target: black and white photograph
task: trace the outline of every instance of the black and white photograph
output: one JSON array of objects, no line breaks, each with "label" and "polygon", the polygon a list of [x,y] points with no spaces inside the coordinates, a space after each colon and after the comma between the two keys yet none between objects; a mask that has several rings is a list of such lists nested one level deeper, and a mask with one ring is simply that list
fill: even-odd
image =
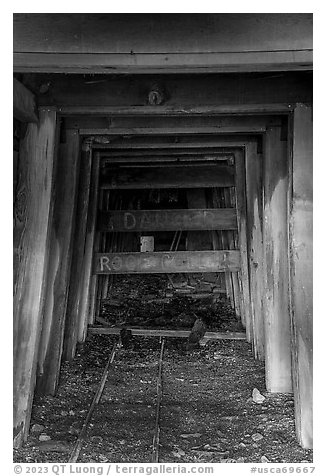
[{"label": "black and white photograph", "polygon": [[149,13],[23,13],[13,12],[13,287],[13,461],[16,474],[27,474],[39,464],[50,463],[48,474],[101,474],[132,472],[133,464],[142,464],[161,475],[173,463],[177,472],[227,475],[219,464],[240,463],[244,475],[291,464],[308,474],[314,471],[313,439],[313,13]]}]

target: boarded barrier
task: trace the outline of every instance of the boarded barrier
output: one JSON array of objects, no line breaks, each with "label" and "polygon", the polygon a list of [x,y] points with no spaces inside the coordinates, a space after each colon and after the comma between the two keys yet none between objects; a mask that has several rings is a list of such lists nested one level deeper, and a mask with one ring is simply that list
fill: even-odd
[{"label": "boarded barrier", "polygon": [[114,231],[128,232],[149,231],[199,230],[237,230],[236,208],[225,208],[223,209],[213,209],[157,210],[131,210],[100,212],[98,219],[98,230],[103,232]]},{"label": "boarded barrier", "polygon": [[231,271],[238,271],[240,268],[240,252],[236,250],[230,251],[226,250],[220,251],[194,251],[139,253],[118,253],[96,254],[94,262],[94,274],[130,274],[171,273],[220,272]]}]

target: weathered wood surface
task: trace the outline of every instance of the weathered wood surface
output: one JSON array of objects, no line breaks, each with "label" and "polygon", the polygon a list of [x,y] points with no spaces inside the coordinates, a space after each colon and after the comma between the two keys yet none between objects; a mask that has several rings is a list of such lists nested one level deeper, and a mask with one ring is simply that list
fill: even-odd
[{"label": "weathered wood surface", "polygon": [[236,125],[232,126],[217,126],[205,127],[201,126],[195,127],[175,127],[171,128],[167,127],[140,127],[120,128],[116,127],[108,128],[102,128],[100,129],[96,128],[80,129],[79,131],[81,135],[92,136],[100,135],[106,137],[121,135],[123,136],[148,135],[162,136],[163,135],[187,135],[202,134],[209,135],[241,133],[241,134],[256,133],[262,133],[266,130],[266,126],[246,125]]},{"label": "weathered wood surface", "polygon": [[[213,116],[246,114],[286,114],[294,110],[295,105],[294,101],[284,101],[289,95],[287,92],[284,100],[274,103],[270,101],[266,102],[259,102],[254,100],[246,102],[234,104],[231,97],[227,103],[223,101],[224,104],[215,106],[209,105],[204,106],[200,105],[194,106],[193,103],[194,97],[193,93],[189,97],[189,102],[191,97],[192,101],[192,105],[182,106],[166,106],[164,105],[159,107],[142,105],[143,106],[117,105],[101,105],[95,106],[91,104],[83,105],[69,105],[63,104],[58,107],[58,112],[65,116],[85,115],[104,116],[111,115],[120,116],[177,116],[181,117],[186,116],[208,115]],[[307,101],[311,101],[311,96],[309,93]]]},{"label": "weathered wood surface", "polygon": [[232,167],[215,164],[211,166],[199,166],[185,170],[178,167],[154,167],[150,168],[132,167],[116,169],[113,168],[102,172],[101,188],[106,189],[127,189],[160,188],[193,188],[216,187],[225,187],[234,185],[234,172]]},{"label": "weathered wood surface", "polygon": [[28,122],[37,123],[38,119],[36,111],[36,107],[35,98],[31,91],[30,91],[21,83],[15,78],[13,80],[13,117],[23,122]]},{"label": "weathered wood surface", "polygon": [[[127,54],[132,57],[140,52],[148,54],[157,52],[166,53],[193,52],[233,52],[295,50],[312,49],[312,14],[284,13],[254,13],[234,14],[226,13],[182,14],[150,13],[137,15],[86,13],[71,14],[55,13],[15,13],[14,18],[14,52],[72,53],[81,52],[86,54],[99,53]],[[255,31],[255,35],[244,34],[245,31]]]},{"label": "weathered wood surface", "polygon": [[43,323],[38,365],[37,391],[43,394],[55,394],[59,378],[63,342],[70,272],[72,248],[74,244],[72,238],[75,225],[76,200],[78,179],[79,157],[79,136],[77,131],[66,131],[66,143],[60,144],[58,158],[58,162],[55,180],[56,187],[54,205],[54,213],[52,225],[46,290],[43,315]]},{"label": "weathered wood surface", "polygon": [[[125,328],[131,331],[133,335],[147,336],[170,337],[174,337],[179,338],[181,337],[188,338],[190,334],[191,330],[179,330],[157,329],[145,329],[129,328]],[[209,339],[212,340],[245,340],[246,338],[245,333],[225,332],[206,332],[203,340]],[[110,335],[119,335],[122,329],[118,327],[91,327],[91,325],[88,329],[89,334]]]},{"label": "weathered wood surface", "polygon": [[157,162],[162,165],[168,164],[171,165],[186,165],[202,163],[202,165],[209,164],[219,161],[226,161],[231,160],[233,154],[214,152],[212,153],[199,150],[191,154],[184,152],[172,152],[167,154],[163,151],[159,155],[149,154],[145,152],[136,152],[132,154],[128,151],[124,153],[121,151],[120,153],[114,152],[108,157],[103,157],[101,162],[103,167],[109,166],[112,164],[118,164],[127,162],[129,164],[135,163],[138,164],[152,164]]},{"label": "weathered wood surface", "polygon": [[293,334],[292,347],[296,429],[299,441],[304,448],[312,448],[313,442],[313,149],[312,108],[299,103],[294,112],[293,151],[293,196],[290,225],[290,251],[291,273],[290,278],[291,288],[292,328]]},{"label": "weathered wood surface", "polygon": [[[225,231],[212,231],[212,240],[213,250],[225,249],[229,249],[228,240],[226,239],[227,235]],[[232,307],[234,310],[234,299],[232,281],[231,272],[225,272],[224,275],[225,282],[226,294],[229,299]],[[212,205],[215,207],[220,207],[224,204],[225,206],[224,197],[224,189],[218,189],[214,188],[212,191]]]},{"label": "weathered wood surface", "polygon": [[[243,325],[245,328],[245,316],[243,311],[241,308],[240,281],[239,283],[240,277],[239,272],[231,272],[230,275],[232,283],[232,291],[234,303],[234,307],[237,317],[240,318]],[[238,243],[238,229],[235,231],[222,231],[222,241],[226,241],[228,244],[227,248],[231,250],[239,248]],[[223,188],[223,193],[224,201],[227,206],[236,206],[236,197],[235,188]]]},{"label": "weathered wood surface", "polygon": [[98,192],[99,170],[100,158],[98,153],[93,156],[92,163],[90,193],[86,229],[86,236],[84,256],[83,262],[82,279],[80,293],[80,300],[78,320],[78,341],[83,342],[86,336],[88,321],[88,315],[90,298],[91,284],[93,277],[91,272],[94,244],[97,212]]},{"label": "weathered wood surface", "polygon": [[238,233],[238,243],[240,250],[240,260],[241,264],[239,285],[240,283],[240,308],[241,316],[244,316],[246,327],[247,339],[250,343],[252,339],[250,332],[252,324],[252,319],[250,303],[250,289],[248,265],[247,233],[247,217],[245,179],[245,161],[244,150],[235,152],[236,201],[237,205]]},{"label": "weathered wood surface", "polygon": [[281,140],[281,128],[270,128],[266,135],[264,163],[264,218],[263,237],[264,259],[264,300],[265,338],[265,353],[266,387],[269,392],[292,392],[291,369],[291,349],[289,298],[288,238],[288,157],[287,142]]},{"label": "weathered wood surface", "polygon": [[[118,129],[127,131],[134,128],[146,131],[149,128],[162,134],[161,130],[165,128],[172,132],[173,130],[185,132],[189,129],[195,134],[197,130],[201,131],[205,128],[214,128],[235,130],[244,127],[250,132],[253,130],[266,130],[267,126],[279,125],[283,124],[281,118],[274,115],[269,116],[265,115],[254,115],[238,116],[234,115],[217,117],[208,115],[202,116],[162,116],[156,115],[148,116],[110,116],[110,124],[105,116],[90,116],[78,115],[80,116],[66,116],[65,123],[67,129],[78,129],[80,133],[86,130]],[[94,84],[90,85],[86,79],[76,78],[73,83],[76,87],[84,89],[93,95],[97,91],[100,95],[99,88],[94,88]],[[54,88],[61,88],[65,87],[65,95],[72,84],[71,79],[63,84],[60,80],[65,81],[61,76],[53,85]],[[111,82],[112,88],[109,93],[113,95],[116,87],[123,88],[123,83]],[[203,87],[205,87],[205,79],[192,79],[192,84],[195,88],[199,80]],[[36,77],[37,84],[42,83],[42,77]],[[136,93],[136,83],[129,83]],[[300,79],[296,76],[296,83],[300,85]],[[103,82],[99,82],[97,86],[102,85],[104,94]],[[224,84],[227,84],[227,78],[224,78]],[[213,82],[209,81],[212,87]],[[191,85],[189,84],[189,92]]]},{"label": "weathered wood surface", "polygon": [[237,146],[245,146],[248,140],[248,135],[239,135],[237,140],[234,140],[234,136],[223,136],[223,139],[217,140],[213,135],[209,141],[210,136],[208,136],[204,142],[201,136],[192,138],[181,137],[179,141],[175,142],[173,138],[168,137],[160,137],[150,136],[146,138],[136,138],[132,141],[123,141],[123,139],[108,142],[106,138],[101,144],[99,140],[100,139],[94,140],[94,147],[102,151],[104,157],[106,150],[115,152],[120,151],[124,152],[129,150],[136,151],[147,151],[151,153],[159,151],[160,155],[164,151],[191,151],[194,153],[206,151],[208,154],[212,150],[218,150],[225,151],[225,147],[232,147],[232,142],[237,142]]},{"label": "weathered wood surface", "polygon": [[27,436],[31,413],[31,408],[34,391],[38,352],[39,343],[42,324],[42,300],[43,300],[49,248],[49,229],[51,225],[52,191],[53,176],[55,169],[55,145],[56,113],[54,109],[48,109],[39,111],[39,124],[28,124],[26,135],[21,143],[18,176],[18,182],[14,214],[14,299],[13,350],[14,446],[19,447]]},{"label": "weathered wood surface", "polygon": [[102,232],[115,231],[127,232],[146,231],[163,231],[186,230],[220,230],[237,229],[236,208],[226,208],[224,209],[189,209],[143,210],[127,210],[119,211],[99,212],[97,229]]},{"label": "weathered wood surface", "polygon": [[[213,249],[212,244],[212,238],[210,233],[206,231],[188,231],[186,239],[186,249],[189,251],[204,250],[208,250]],[[207,203],[206,192],[204,188],[199,189],[191,189],[186,191],[187,199],[187,203],[189,208],[194,209],[202,209],[207,207]]]},{"label": "weathered wood surface", "polygon": [[76,348],[78,332],[78,321],[79,309],[81,298],[82,281],[81,279],[83,267],[84,254],[86,234],[86,221],[89,199],[91,172],[92,150],[88,143],[84,143],[82,149],[80,165],[77,202],[76,219],[76,226],[73,241],[72,259],[66,316],[65,329],[65,334],[63,355],[66,360],[70,360],[74,357]]},{"label": "weathered wood surface", "polygon": [[263,280],[264,282],[263,269],[263,257],[262,230],[263,224],[262,195],[262,156],[257,153],[257,143],[249,143],[246,149],[246,186],[247,208],[247,230],[249,262],[250,295],[251,305],[253,336],[253,348],[255,357],[262,360],[264,357],[264,346],[265,336],[263,306],[264,293]]},{"label": "weathered wood surface", "polygon": [[[36,72],[95,73],[117,74],[126,73],[166,73],[189,72],[270,71],[298,70],[312,68],[312,14],[275,13],[227,14],[143,14],[134,15],[108,14],[37,14],[14,14],[14,70]],[[256,35],[249,35],[253,30]]]},{"label": "weathered wood surface", "polygon": [[190,251],[168,252],[152,252],[142,253],[138,252],[132,253],[99,253],[95,254],[94,265],[94,272],[97,274],[131,274],[142,273],[146,274],[155,273],[181,273],[238,271],[240,266],[240,252],[236,250],[232,251],[224,250],[218,251]]}]

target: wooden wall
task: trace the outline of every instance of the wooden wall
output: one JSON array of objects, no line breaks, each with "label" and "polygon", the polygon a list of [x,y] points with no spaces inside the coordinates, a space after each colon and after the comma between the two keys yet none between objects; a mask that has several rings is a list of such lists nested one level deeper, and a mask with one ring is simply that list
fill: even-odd
[{"label": "wooden wall", "polygon": [[301,445],[305,448],[311,448],[313,443],[313,430],[312,426],[313,420],[313,174],[312,109],[309,105],[298,104],[294,111],[293,120],[292,179],[292,195],[290,205],[290,227],[289,231],[290,251],[291,312],[292,324],[292,357],[294,394],[295,398],[296,432]]},{"label": "wooden wall", "polygon": [[19,446],[27,435],[28,430],[35,383],[39,343],[43,319],[42,306],[45,291],[44,284],[47,276],[49,252],[49,240],[52,218],[53,179],[56,167],[55,145],[56,141],[56,111],[48,108],[39,112],[39,124],[29,123],[24,139],[21,141],[17,188],[15,200],[14,219],[14,323],[13,327],[14,345],[14,368],[13,372],[14,384],[14,446]]}]

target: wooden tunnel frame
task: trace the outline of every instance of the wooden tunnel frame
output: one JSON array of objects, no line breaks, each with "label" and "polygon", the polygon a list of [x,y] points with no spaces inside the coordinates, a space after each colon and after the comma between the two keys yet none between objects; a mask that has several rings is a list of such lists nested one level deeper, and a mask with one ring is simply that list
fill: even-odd
[{"label": "wooden tunnel frame", "polygon": [[296,428],[298,439],[303,447],[312,448],[312,272],[312,203],[311,168],[312,144],[311,107],[303,104],[260,105],[186,108],[170,107],[41,107],[38,112],[38,123],[29,123],[22,144],[15,219],[16,279],[14,309],[16,315],[14,353],[17,364],[14,375],[15,415],[15,446],[19,446],[28,433],[34,387],[36,376],[39,391],[54,393],[58,382],[61,358],[74,358],[77,343],[84,340],[94,312],[96,277],[91,272],[96,226],[100,149],[109,149],[99,145],[94,152],[92,139],[76,130],[66,130],[66,143],[58,145],[58,120],[69,115],[115,115],[136,116],[158,114],[163,116],[226,115],[284,114],[289,118],[288,142],[282,141],[280,127],[269,127],[259,133],[263,135],[264,154],[258,154],[255,141],[242,136],[237,129],[227,134],[239,134],[235,140],[227,142],[217,141],[220,148],[233,149],[240,172],[245,179],[239,185],[244,200],[238,206],[242,296],[241,313],[245,323],[247,340],[251,342],[256,357],[266,361],[266,390],[273,392],[290,392],[294,388]]}]

